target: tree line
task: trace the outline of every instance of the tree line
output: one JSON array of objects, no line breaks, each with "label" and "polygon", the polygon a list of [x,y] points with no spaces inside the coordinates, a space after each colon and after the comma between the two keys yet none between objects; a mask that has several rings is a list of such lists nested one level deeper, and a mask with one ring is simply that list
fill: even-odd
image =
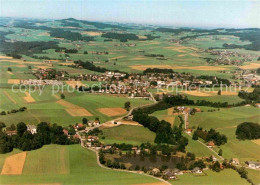
[{"label": "tree line", "polygon": [[9,136],[4,132],[2,130],[5,126],[5,124],[0,124],[1,129],[0,132],[0,153],[6,153],[10,152],[15,148],[25,151],[28,151],[37,149],[42,147],[43,145],[54,144],[66,145],[78,143],[80,141],[77,139],[72,138],[74,137],[68,138],[68,136],[63,133],[63,128],[60,126],[56,124],[51,124],[44,122],[39,123],[37,126],[37,133],[35,134],[31,134],[31,132],[27,131],[27,127],[25,123],[21,122],[16,125],[17,130],[17,134],[15,135]]}]

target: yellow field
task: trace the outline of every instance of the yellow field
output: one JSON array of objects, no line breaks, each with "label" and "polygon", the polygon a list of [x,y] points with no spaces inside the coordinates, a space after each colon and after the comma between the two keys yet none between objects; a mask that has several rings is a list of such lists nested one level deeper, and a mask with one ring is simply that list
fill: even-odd
[{"label": "yellow field", "polygon": [[21,153],[17,153],[19,154],[12,155],[6,158],[1,172],[1,175],[18,175],[22,174],[24,164],[26,157],[27,152],[23,152]]},{"label": "yellow field", "polygon": [[64,100],[59,100],[55,103],[57,103],[65,107],[67,112],[72,116],[94,116],[91,113],[82,107],[79,106],[71,103]]},{"label": "yellow field", "polygon": [[84,86],[86,86],[80,81],[66,81],[67,84],[74,88],[77,86],[77,87]]},{"label": "yellow field", "polygon": [[85,34],[91,36],[99,36],[103,34],[100,32],[86,31],[82,32],[82,34]]},{"label": "yellow field", "polygon": [[20,79],[8,79],[8,84],[20,84]]},{"label": "yellow field", "polygon": [[245,69],[256,69],[260,67],[260,63],[250,63],[249,65],[241,66],[238,68]]},{"label": "yellow field", "polygon": [[27,92],[25,92],[26,97],[23,97],[28,103],[35,102],[35,101],[31,95]]},{"label": "yellow field", "polygon": [[260,145],[260,139],[256,139],[258,140],[252,140],[252,142],[257,143],[255,144]]},{"label": "yellow field", "polygon": [[98,111],[105,115],[110,116],[116,116],[126,114],[127,112],[125,109],[121,108],[99,108]]}]

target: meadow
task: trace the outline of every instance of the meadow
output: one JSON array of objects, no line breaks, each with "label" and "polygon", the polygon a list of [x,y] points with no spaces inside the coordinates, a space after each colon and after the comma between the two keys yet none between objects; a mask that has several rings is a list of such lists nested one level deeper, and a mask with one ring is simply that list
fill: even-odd
[{"label": "meadow", "polygon": [[[120,125],[115,127],[102,129],[103,133],[103,135],[99,135],[100,139],[101,142],[106,144],[121,143],[125,143],[135,145],[139,145],[147,142],[154,143],[155,136],[156,134],[148,129],[143,127],[143,126]],[[103,139],[102,137],[104,136],[105,138]]]},{"label": "meadow", "polygon": [[[258,122],[260,118],[259,113],[259,109],[251,106],[248,107],[244,106],[239,107],[229,108],[222,108],[218,111],[217,109],[215,112],[205,112],[197,113],[193,116],[189,116],[189,121],[190,127],[195,127],[199,126],[204,128],[208,130],[212,127],[222,134],[226,135],[228,139],[228,142],[220,147],[223,151],[223,157],[229,160],[234,157],[236,157],[242,162],[249,160],[260,160],[259,155],[260,157],[260,150],[259,145],[249,140],[241,141],[237,139],[235,133],[237,125],[244,122]],[[216,147],[216,151],[220,150]]]},{"label": "meadow", "polygon": [[206,175],[202,175],[200,176],[192,174],[186,174],[178,176],[179,179],[171,181],[170,180],[171,184],[176,185],[174,184],[179,185],[183,184],[192,185],[229,185],[233,184],[240,185],[249,185],[249,183],[244,179],[240,178],[239,174],[235,171],[230,169],[226,169],[220,172],[214,172],[210,170],[207,170],[203,173],[206,173]]}]

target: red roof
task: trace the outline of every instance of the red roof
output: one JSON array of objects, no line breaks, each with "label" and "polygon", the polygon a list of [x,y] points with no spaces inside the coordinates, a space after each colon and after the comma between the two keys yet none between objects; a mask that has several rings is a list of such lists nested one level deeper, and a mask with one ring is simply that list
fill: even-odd
[{"label": "red roof", "polygon": [[80,122],[77,126],[79,127],[83,127],[84,125],[81,123]]},{"label": "red roof", "polygon": [[64,129],[63,128],[63,133],[66,135],[68,135],[68,130]]},{"label": "red roof", "polygon": [[209,141],[211,142],[208,142],[208,146],[215,146],[214,142],[213,141]]}]

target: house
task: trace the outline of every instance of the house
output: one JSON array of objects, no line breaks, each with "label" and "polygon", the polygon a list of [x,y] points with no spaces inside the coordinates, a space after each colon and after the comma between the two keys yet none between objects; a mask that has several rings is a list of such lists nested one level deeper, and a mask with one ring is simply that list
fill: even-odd
[{"label": "house", "polygon": [[160,170],[157,168],[153,168],[151,172],[153,176],[154,175],[159,175],[160,174]]},{"label": "house", "polygon": [[175,167],[172,171],[173,174],[176,175],[183,175],[183,172],[176,168]]},{"label": "house", "polygon": [[210,148],[214,147],[215,145],[213,141],[209,141],[211,142],[208,142],[207,146]]},{"label": "house", "polygon": [[189,134],[193,133],[192,132],[192,129],[186,129],[186,133]]},{"label": "house", "polygon": [[255,169],[259,169],[260,167],[260,162],[250,161],[245,162],[247,163],[249,168]]},{"label": "house", "polygon": [[88,126],[90,127],[94,127],[100,125],[100,122],[97,120],[92,120],[88,121]]},{"label": "house", "polygon": [[6,133],[8,136],[16,135],[17,134],[17,130],[7,130]]},{"label": "house", "polygon": [[167,179],[172,180],[178,178],[170,171],[166,172],[164,175]]},{"label": "house", "polygon": [[212,161],[216,162],[217,160],[217,158],[216,157],[212,155],[211,157]]},{"label": "house", "polygon": [[192,171],[192,173],[202,173],[202,171],[199,167],[195,167]]},{"label": "house", "polygon": [[36,134],[37,132],[37,127],[34,125],[27,125],[27,131],[28,131],[32,134]]},{"label": "house", "polygon": [[69,134],[68,130],[64,129],[63,130],[64,135],[70,136],[69,135]]},{"label": "house", "polygon": [[91,142],[96,141],[99,139],[97,136],[88,136],[88,137],[87,141]]},{"label": "house", "polygon": [[238,159],[236,158],[232,158],[231,161],[232,164],[239,165],[240,164]]}]

